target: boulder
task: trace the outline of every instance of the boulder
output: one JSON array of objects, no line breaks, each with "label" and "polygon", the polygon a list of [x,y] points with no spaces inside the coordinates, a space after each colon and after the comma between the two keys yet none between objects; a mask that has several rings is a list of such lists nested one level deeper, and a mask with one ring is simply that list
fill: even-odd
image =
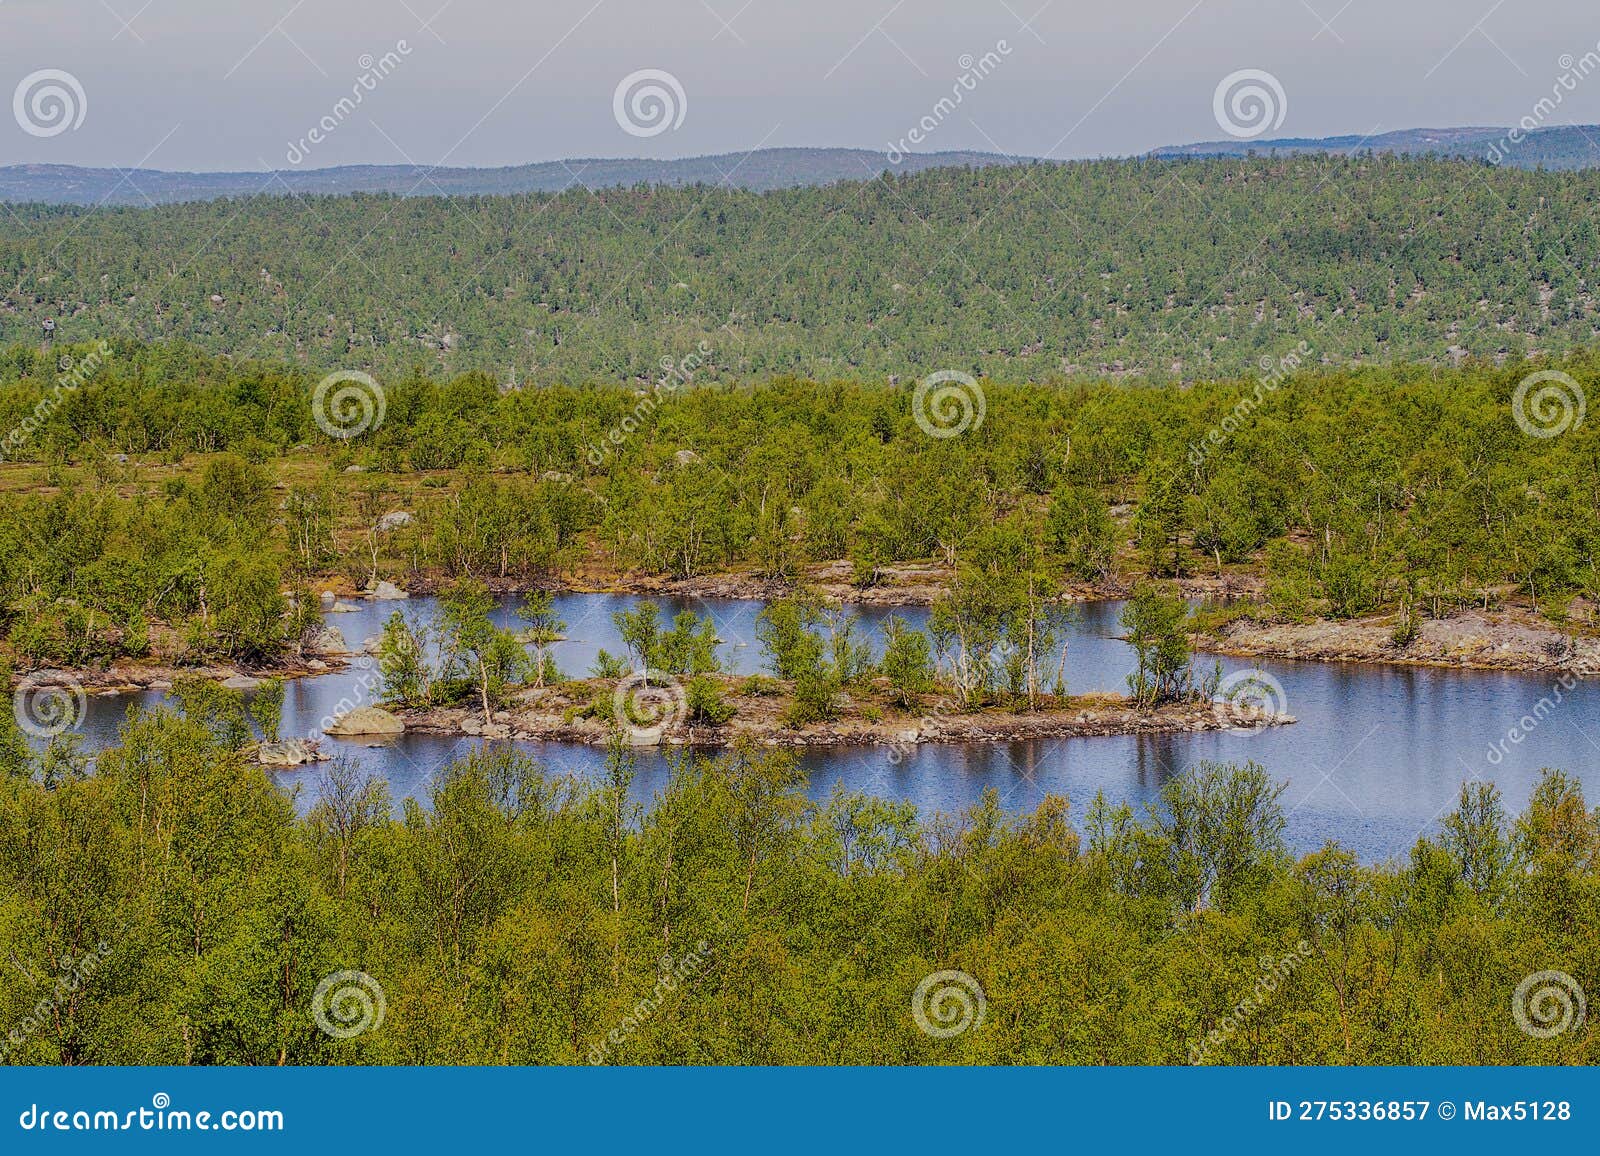
[{"label": "boulder", "polygon": [[303,739],[290,739],[274,743],[261,743],[256,750],[256,759],[262,766],[291,767],[306,765],[326,760],[330,757],[319,750],[314,742]]},{"label": "boulder", "polygon": [[341,715],[323,730],[325,734],[338,737],[357,737],[371,735],[398,735],[404,732],[404,723],[399,717],[384,709],[372,706],[363,706]]},{"label": "boulder", "polygon": [[385,580],[377,583],[370,596],[377,600],[401,600],[409,598],[409,594],[390,581]]},{"label": "boulder", "polygon": [[414,516],[406,511],[392,511],[385,514],[378,520],[377,529],[381,532],[389,532],[411,524],[414,520]]},{"label": "boulder", "polygon": [[308,648],[312,653],[326,655],[342,655],[351,653],[345,638],[337,627],[323,626],[316,630],[307,641]]},{"label": "boulder", "polygon": [[260,680],[249,676],[236,673],[225,679],[220,684],[223,688],[233,690],[251,690],[259,688],[261,684]]},{"label": "boulder", "polygon": [[373,635],[364,640],[361,647],[362,653],[369,655],[377,655],[381,649],[382,639],[380,635]]},{"label": "boulder", "polygon": [[335,601],[334,603],[324,608],[326,613],[352,613],[357,612],[360,608],[352,603],[341,601]]},{"label": "boulder", "polygon": [[485,724],[477,714],[470,714],[461,721],[461,729],[465,734],[475,736],[482,735],[485,730]]}]

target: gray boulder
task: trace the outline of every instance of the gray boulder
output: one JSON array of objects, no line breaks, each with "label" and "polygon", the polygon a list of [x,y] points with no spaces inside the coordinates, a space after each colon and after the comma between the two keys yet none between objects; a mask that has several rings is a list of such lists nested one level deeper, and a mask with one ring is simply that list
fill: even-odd
[{"label": "gray boulder", "polygon": [[404,733],[404,723],[399,717],[384,709],[372,706],[362,706],[338,717],[333,723],[324,729],[324,733],[336,737],[359,737],[371,735],[398,735]]}]

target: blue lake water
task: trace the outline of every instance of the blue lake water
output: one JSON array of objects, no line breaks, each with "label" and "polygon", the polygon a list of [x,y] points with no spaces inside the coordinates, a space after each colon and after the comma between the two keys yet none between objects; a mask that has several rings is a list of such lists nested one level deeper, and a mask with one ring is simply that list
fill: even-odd
[{"label": "blue lake water", "polygon": [[[925,813],[963,810],[992,786],[1010,811],[1030,810],[1047,794],[1065,795],[1079,817],[1096,791],[1139,808],[1152,800],[1165,780],[1202,760],[1259,762],[1287,786],[1282,798],[1291,847],[1302,853],[1334,839],[1372,861],[1403,854],[1454,805],[1462,781],[1477,778],[1497,782],[1511,810],[1521,809],[1542,766],[1560,767],[1583,778],[1591,802],[1600,799],[1600,682],[1561,691],[1554,676],[1300,662],[1263,662],[1259,667],[1280,683],[1295,725],[1252,732],[1082,738],[1001,744],[923,745],[894,763],[887,748],[809,749],[801,755],[814,797],[825,797],[837,782],[852,790],[909,800]],[[1068,644],[1068,691],[1124,691],[1134,655],[1117,636],[1120,603],[1079,606]],[[359,742],[325,741],[389,781],[394,798],[424,797],[438,768],[483,740],[411,734],[375,750]],[[316,736],[332,713],[372,700],[376,673],[364,658],[345,670],[287,684],[283,734]],[[623,652],[610,616],[641,601],[627,596],[569,595],[556,599],[568,639],[554,649],[563,672],[582,675],[602,648]],[[761,671],[764,657],[754,634],[759,601],[658,598],[666,614],[688,608],[716,620],[725,665],[737,674]],[[356,611],[326,616],[355,649],[395,610],[426,617],[428,599],[397,603],[360,602]],[[160,700],[153,694],[93,698],[82,726],[92,749],[113,742],[126,709]],[[566,744],[526,743],[552,772],[593,775],[604,757],[600,749]],[[665,755],[643,748],[634,792],[646,803],[666,779]],[[317,769],[274,773],[307,807],[315,797]],[[1516,743],[1505,740],[1543,697],[1562,699]],[[857,612],[871,626],[892,611],[864,606]],[[908,607],[894,612],[921,626],[927,612]],[[1250,670],[1248,661],[1222,659],[1225,672]],[[514,624],[514,601],[499,610],[504,625]],[[1209,669],[1212,658],[1199,656],[1196,666]],[[1489,753],[1498,746],[1505,752],[1496,764]]]}]

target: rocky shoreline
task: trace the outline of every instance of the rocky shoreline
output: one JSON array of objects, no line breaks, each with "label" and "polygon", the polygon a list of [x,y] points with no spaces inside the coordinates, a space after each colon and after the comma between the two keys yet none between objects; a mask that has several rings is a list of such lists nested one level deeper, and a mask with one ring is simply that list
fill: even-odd
[{"label": "rocky shoreline", "polygon": [[1457,669],[1586,674],[1600,673],[1600,638],[1566,634],[1527,614],[1470,612],[1450,618],[1420,621],[1415,637],[1403,645],[1396,642],[1397,615],[1339,622],[1321,620],[1305,623],[1275,623],[1241,619],[1229,623],[1212,633],[1191,636],[1195,651],[1239,657],[1328,662],[1440,667]]},{"label": "rocky shoreline", "polygon": [[[621,733],[634,745],[721,748],[746,739],[765,746],[792,747],[875,746],[901,748],[930,743],[962,744],[1060,738],[1256,729],[1296,722],[1291,715],[1259,713],[1212,703],[1176,703],[1148,710],[1117,694],[1073,697],[1061,705],[1026,713],[993,707],[962,714],[937,703],[908,711],[885,711],[875,703],[849,702],[836,720],[791,727],[782,719],[788,696],[745,695],[730,691],[727,700],[738,712],[723,725],[696,725],[670,706],[647,725],[624,727]],[[607,742],[614,728],[609,720],[583,711],[612,691],[597,680],[530,692],[507,709],[494,712],[487,723],[478,709],[467,707],[393,712],[408,733],[601,745]]]}]

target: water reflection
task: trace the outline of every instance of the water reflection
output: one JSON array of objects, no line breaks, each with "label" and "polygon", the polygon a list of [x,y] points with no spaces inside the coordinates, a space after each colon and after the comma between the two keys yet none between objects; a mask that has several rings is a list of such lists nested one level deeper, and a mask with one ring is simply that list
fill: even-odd
[{"label": "water reflection", "polygon": [[[1298,725],[1249,734],[1142,735],[967,746],[923,745],[895,763],[886,749],[809,750],[802,757],[814,797],[825,798],[834,786],[908,800],[926,812],[965,809],[992,786],[1008,810],[1032,809],[1047,794],[1065,795],[1079,818],[1096,791],[1139,808],[1151,801],[1167,779],[1201,760],[1258,761],[1283,782],[1291,845],[1303,852],[1334,838],[1371,860],[1402,854],[1453,805],[1462,781],[1476,777],[1495,780],[1513,810],[1524,803],[1541,766],[1558,766],[1583,778],[1592,798],[1599,797],[1600,684],[1585,683],[1566,693],[1560,706],[1495,766],[1486,753],[1553,686],[1553,676],[1274,661],[1262,667],[1281,682]],[[1118,604],[1082,606],[1069,632],[1067,679],[1071,691],[1123,691],[1132,653],[1117,637]],[[359,763],[388,778],[394,798],[423,797],[439,768],[479,740],[410,735],[375,750],[358,743],[335,744]],[[628,596],[568,595],[555,600],[569,637],[555,649],[563,671],[586,672],[600,650],[622,651],[610,616],[641,601]],[[348,670],[290,684],[285,701],[284,734],[315,734],[340,700],[362,701],[362,687],[373,682],[369,659]],[[759,602],[662,598],[664,609],[710,613],[717,625],[725,663],[738,674],[761,670],[762,656],[754,634]],[[127,708],[155,703],[160,696],[93,697],[84,727],[91,749],[113,742]],[[599,749],[551,744],[529,744],[552,771],[596,775],[604,758]],[[354,648],[377,633],[397,604],[361,603],[355,612],[328,616]],[[634,791],[644,803],[665,783],[667,764],[661,753],[644,751]],[[285,786],[300,785],[299,806],[308,806],[314,797],[315,771],[277,773]],[[869,607],[861,615],[876,628],[891,611]],[[425,599],[402,604],[409,615],[428,612]],[[897,612],[922,626],[926,611],[911,608]],[[501,623],[513,624],[515,603],[499,609]],[[1250,664],[1224,659],[1228,673]]]}]

